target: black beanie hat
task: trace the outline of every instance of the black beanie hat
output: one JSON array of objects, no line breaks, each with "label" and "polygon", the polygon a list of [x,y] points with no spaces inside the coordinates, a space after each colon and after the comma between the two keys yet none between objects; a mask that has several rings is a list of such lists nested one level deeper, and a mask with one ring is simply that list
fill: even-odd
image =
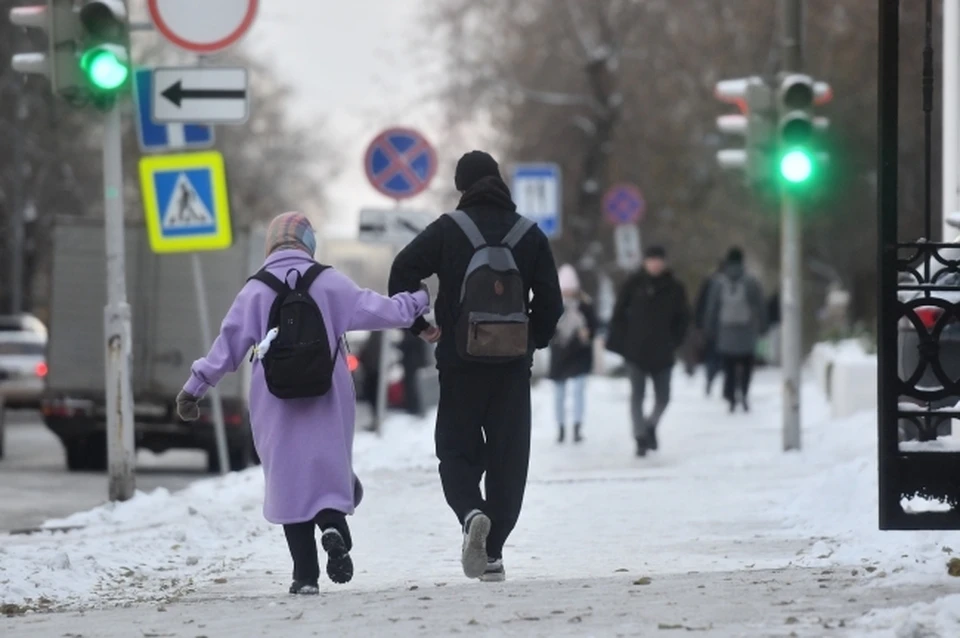
[{"label": "black beanie hat", "polygon": [[742,250],[738,247],[732,247],[729,251],[727,257],[727,262],[734,264],[742,264],[744,259],[744,255]]},{"label": "black beanie hat", "polygon": [[648,248],[645,255],[646,258],[657,259],[666,259],[666,252],[665,248],[661,245],[653,245]]},{"label": "black beanie hat", "polygon": [[455,175],[455,186],[458,191],[465,192],[483,177],[501,177],[498,164],[490,154],[478,150],[474,150],[463,155],[457,165]]}]

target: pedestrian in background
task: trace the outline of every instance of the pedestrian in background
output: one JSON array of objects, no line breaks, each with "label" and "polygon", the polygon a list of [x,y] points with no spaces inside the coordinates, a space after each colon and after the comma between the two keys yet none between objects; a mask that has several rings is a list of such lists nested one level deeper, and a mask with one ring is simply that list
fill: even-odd
[{"label": "pedestrian in background", "polygon": [[[664,247],[654,246],[647,250],[641,270],[629,278],[622,287],[617,299],[607,344],[609,350],[622,356],[626,360],[632,389],[631,412],[637,456],[645,456],[648,450],[658,450],[657,428],[670,400],[671,377],[677,350],[684,341],[689,322],[690,312],[684,286],[668,269]],[[655,400],[654,409],[648,417],[643,413],[647,379],[652,381]]]},{"label": "pedestrian in background", "polygon": [[581,291],[579,278],[573,266],[565,264],[557,272],[563,300],[564,311],[558,323],[555,335],[550,348],[550,377],[555,383],[556,413],[558,428],[558,443],[564,443],[566,436],[567,410],[567,397],[572,394],[573,412],[573,442],[578,443],[583,440],[582,427],[585,409],[585,393],[587,378],[593,368],[593,343],[597,329],[596,314],[592,305]]},{"label": "pedestrian in background", "polygon": [[[247,282],[234,301],[208,354],[193,364],[190,377],[177,398],[178,415],[189,422],[200,418],[199,400],[229,372],[236,371],[253,348],[254,352],[249,398],[251,428],[265,476],[264,516],[269,522],[282,525],[294,565],[291,594],[318,594],[319,567],[315,528],[321,528],[321,544],[327,555],[326,573],[335,583],[348,583],[353,577],[352,542],[346,519],[360,502],[364,491],[352,468],[355,407],[353,383],[342,341],[347,331],[407,328],[429,309],[427,292],[401,293],[389,298],[361,289],[338,271],[315,263],[316,237],[307,217],[297,213],[286,213],[274,219],[267,230],[266,259],[262,269]],[[271,359],[271,352],[283,352],[285,359]],[[281,315],[285,321],[273,323]]]},{"label": "pedestrian in background", "polygon": [[758,340],[766,329],[767,318],[765,297],[759,281],[745,272],[743,251],[735,246],[729,251],[723,271],[716,279],[709,298],[706,317],[706,324],[712,332],[717,351],[723,361],[724,377],[724,397],[732,414],[739,404],[745,411],[749,411],[749,394]]},{"label": "pedestrian in background", "polygon": [[701,357],[704,367],[706,382],[706,395],[710,397],[715,379],[722,370],[723,363],[721,358],[717,352],[715,338],[716,328],[707,325],[707,309],[711,292],[716,283],[717,278],[722,274],[726,261],[721,261],[714,272],[704,278],[699,289],[696,301],[694,315],[694,323],[701,349]]},{"label": "pedestrian in background", "polygon": [[409,415],[422,417],[425,413],[423,402],[419,376],[419,371],[427,365],[427,344],[421,339],[406,330],[400,343],[401,361],[403,372],[404,404],[405,410]]},{"label": "pedestrian in background", "polygon": [[534,222],[517,214],[517,207],[493,157],[483,151],[472,151],[461,158],[455,170],[455,187],[461,194],[457,211],[440,217],[398,254],[390,274],[390,292],[417,290],[423,281],[437,274],[440,283],[435,311],[437,327],[421,319],[412,329],[430,342],[437,342],[436,356],[440,377],[440,397],[435,435],[440,477],[446,499],[463,531],[461,562],[465,576],[490,582],[504,580],[503,546],[518,521],[525,491],[529,463],[531,428],[531,371],[533,350],[548,347],[563,309],[556,267],[548,240]]}]

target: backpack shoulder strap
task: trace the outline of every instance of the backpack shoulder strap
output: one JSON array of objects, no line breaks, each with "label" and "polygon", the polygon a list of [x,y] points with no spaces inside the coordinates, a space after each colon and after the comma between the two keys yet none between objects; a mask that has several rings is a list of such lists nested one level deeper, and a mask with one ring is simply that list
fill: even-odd
[{"label": "backpack shoulder strap", "polygon": [[474,249],[479,249],[487,245],[487,243],[479,229],[473,221],[464,211],[456,210],[448,215],[460,228],[470,241]]},{"label": "backpack shoulder strap", "polygon": [[310,288],[318,277],[326,270],[330,269],[330,266],[317,263],[313,263],[299,278],[296,287],[297,291],[304,293],[308,292]]},{"label": "backpack shoulder strap", "polygon": [[282,281],[264,268],[260,270],[248,279],[247,281],[256,280],[262,282],[273,290],[278,294],[282,294],[289,289]]},{"label": "backpack shoulder strap", "polygon": [[528,218],[522,216],[504,238],[501,243],[513,250],[519,242],[536,224]]}]

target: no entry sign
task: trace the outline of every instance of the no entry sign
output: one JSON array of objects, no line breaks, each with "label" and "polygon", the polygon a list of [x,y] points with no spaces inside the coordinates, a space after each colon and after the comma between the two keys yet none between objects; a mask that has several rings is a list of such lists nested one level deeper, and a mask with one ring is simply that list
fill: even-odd
[{"label": "no entry sign", "polygon": [[233,45],[244,36],[253,24],[258,8],[259,0],[148,0],[148,9],[154,24],[163,37],[175,45],[188,51],[200,54],[209,54],[221,51]]}]

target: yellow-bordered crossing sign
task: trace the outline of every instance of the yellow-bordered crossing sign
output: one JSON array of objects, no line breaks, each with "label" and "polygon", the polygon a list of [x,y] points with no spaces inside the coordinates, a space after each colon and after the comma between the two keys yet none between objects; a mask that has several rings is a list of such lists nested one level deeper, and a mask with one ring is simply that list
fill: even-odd
[{"label": "yellow-bordered crossing sign", "polygon": [[223,157],[218,151],[143,157],[140,161],[139,167],[142,195],[148,234],[152,251],[159,253],[171,253],[222,250],[231,247],[232,237],[228,191]]}]

